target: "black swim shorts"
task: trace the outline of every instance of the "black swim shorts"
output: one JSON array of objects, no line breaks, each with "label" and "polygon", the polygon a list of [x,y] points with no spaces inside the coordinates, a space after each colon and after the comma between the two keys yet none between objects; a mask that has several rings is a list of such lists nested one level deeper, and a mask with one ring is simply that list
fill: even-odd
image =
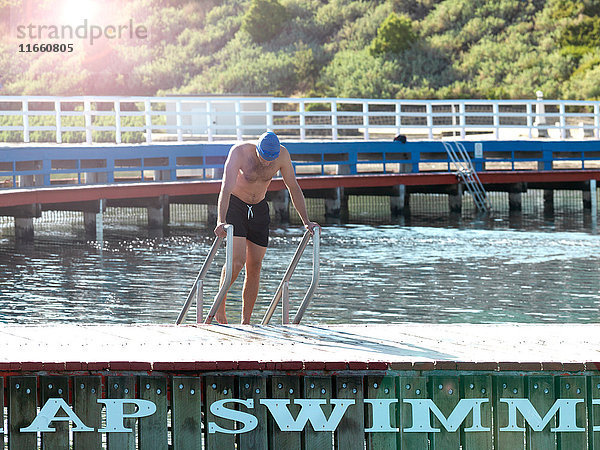
[{"label": "black swim shorts", "polygon": [[229,207],[226,216],[226,223],[233,225],[234,229],[234,236],[244,237],[259,246],[268,247],[270,217],[269,208],[266,199],[256,204],[248,204],[232,194],[230,197]]}]

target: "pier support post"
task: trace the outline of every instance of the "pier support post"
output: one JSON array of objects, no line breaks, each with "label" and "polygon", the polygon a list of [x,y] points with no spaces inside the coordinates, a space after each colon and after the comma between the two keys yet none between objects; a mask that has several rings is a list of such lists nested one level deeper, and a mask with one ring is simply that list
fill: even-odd
[{"label": "pier support post", "polygon": [[543,201],[544,209],[543,213],[545,217],[552,217],[554,214],[554,190],[549,189],[545,189],[543,193]]},{"label": "pier support post", "polygon": [[275,223],[288,224],[290,219],[289,212],[289,208],[290,198],[289,193],[286,189],[274,192],[271,192],[268,196],[268,200],[272,201],[272,205],[274,210]]},{"label": "pier support post", "polygon": [[457,214],[462,214],[462,200],[464,189],[464,184],[457,184],[454,192],[451,191],[448,195],[448,201],[449,209],[450,213]]},{"label": "pier support post", "polygon": [[34,237],[33,217],[14,217],[15,229],[15,240],[22,242],[29,242],[33,241]]},{"label": "pier support post", "polygon": [[325,218],[327,223],[339,223],[348,219],[348,203],[347,198],[344,194],[344,188],[340,187],[332,190],[333,194],[330,198],[325,198]]},{"label": "pier support post", "polygon": [[397,218],[403,215],[405,208],[406,185],[398,185],[393,187],[393,192],[390,198],[390,210],[392,218]]},{"label": "pier support post", "polygon": [[522,193],[520,192],[509,192],[509,211],[514,212],[518,212],[522,211]]},{"label": "pier support post", "polygon": [[584,211],[591,211],[592,207],[592,192],[591,185],[592,185],[591,181],[586,183],[589,187],[586,191],[585,188],[582,192],[582,197],[583,207]]},{"label": "pier support post", "polygon": [[84,227],[86,238],[95,240],[100,242],[103,241],[103,214],[105,210],[105,199],[101,199],[96,202],[96,207],[86,211],[86,210],[83,211],[84,217]]},{"label": "pier support post", "polygon": [[148,227],[151,229],[163,229],[168,223],[169,214],[168,213],[169,207],[169,203],[168,196],[162,194],[157,200],[156,204],[147,207],[148,215]]},{"label": "pier support post", "polygon": [[516,183],[509,186],[509,191],[508,189],[509,197],[509,212],[518,212],[522,211],[522,193],[527,191],[527,183]]},{"label": "pier support post", "polygon": [[217,222],[218,216],[218,211],[217,204],[207,204],[207,226],[210,227],[215,227]]}]

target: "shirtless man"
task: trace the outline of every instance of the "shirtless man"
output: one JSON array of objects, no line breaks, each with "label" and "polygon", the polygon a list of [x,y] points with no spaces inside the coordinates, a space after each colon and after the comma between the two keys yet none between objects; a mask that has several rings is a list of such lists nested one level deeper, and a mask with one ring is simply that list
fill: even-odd
[{"label": "shirtless man", "polygon": [[[242,324],[249,324],[258,293],[261,267],[268,243],[270,218],[268,205],[265,198],[268,186],[275,175],[280,172],[295,207],[306,229],[312,232],[318,224],[309,220],[306,209],[304,196],[298,184],[289,154],[286,148],[280,145],[277,135],[272,132],[266,132],[260,138],[257,144],[247,143],[236,144],[231,148],[225,164],[225,169],[218,201],[218,214],[217,225],[214,231],[216,236],[226,237],[224,226],[231,223],[234,227],[233,250],[233,271],[231,284],[235,281],[242,267],[246,267],[242,298]],[[225,299],[214,317],[221,324],[227,323],[225,312]],[[222,284],[225,276],[225,267],[220,278]]]}]

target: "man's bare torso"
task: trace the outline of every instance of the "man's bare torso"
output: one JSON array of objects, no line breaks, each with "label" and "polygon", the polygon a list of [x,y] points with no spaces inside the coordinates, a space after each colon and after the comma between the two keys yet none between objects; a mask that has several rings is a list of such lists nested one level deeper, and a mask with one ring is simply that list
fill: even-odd
[{"label": "man's bare torso", "polygon": [[272,179],[280,169],[280,163],[278,158],[268,163],[260,160],[256,153],[256,145],[248,143],[235,148],[236,153],[234,157],[236,158],[240,167],[238,173],[235,186],[231,192],[237,197],[249,204],[254,204],[260,202],[265,196],[269,185]]}]

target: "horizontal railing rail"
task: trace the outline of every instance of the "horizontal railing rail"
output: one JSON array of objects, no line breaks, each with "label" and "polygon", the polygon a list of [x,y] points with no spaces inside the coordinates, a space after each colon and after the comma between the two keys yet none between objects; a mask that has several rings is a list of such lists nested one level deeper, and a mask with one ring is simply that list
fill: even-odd
[{"label": "horizontal railing rail", "polygon": [[[11,146],[0,146],[0,189],[47,187],[60,185],[111,184],[138,182],[212,180],[220,180],[227,155],[232,143],[187,143],[92,146],[81,145]],[[339,175],[369,173],[395,173],[454,172],[456,167],[439,141],[416,141],[403,144],[397,141],[349,141],[343,142],[283,141],[289,151],[298,176],[309,175]],[[523,170],[600,169],[600,140],[568,141],[459,141],[471,159],[477,172],[489,170]]]},{"label": "horizontal railing rail", "polygon": [[242,139],[259,135],[266,129],[274,131],[285,137],[302,140],[317,139],[341,140],[350,139],[386,139],[391,135],[406,134],[428,139],[446,136],[456,136],[462,139],[478,139],[481,134],[495,140],[510,139],[554,138],[567,139],[600,138],[600,101],[547,100],[539,99],[507,100],[417,100],[330,98],[223,97],[138,97],[78,96],[68,97],[46,96],[0,96],[0,142],[76,142],[95,143],[152,142],[166,140],[182,141],[191,139],[211,142],[222,139]]}]

